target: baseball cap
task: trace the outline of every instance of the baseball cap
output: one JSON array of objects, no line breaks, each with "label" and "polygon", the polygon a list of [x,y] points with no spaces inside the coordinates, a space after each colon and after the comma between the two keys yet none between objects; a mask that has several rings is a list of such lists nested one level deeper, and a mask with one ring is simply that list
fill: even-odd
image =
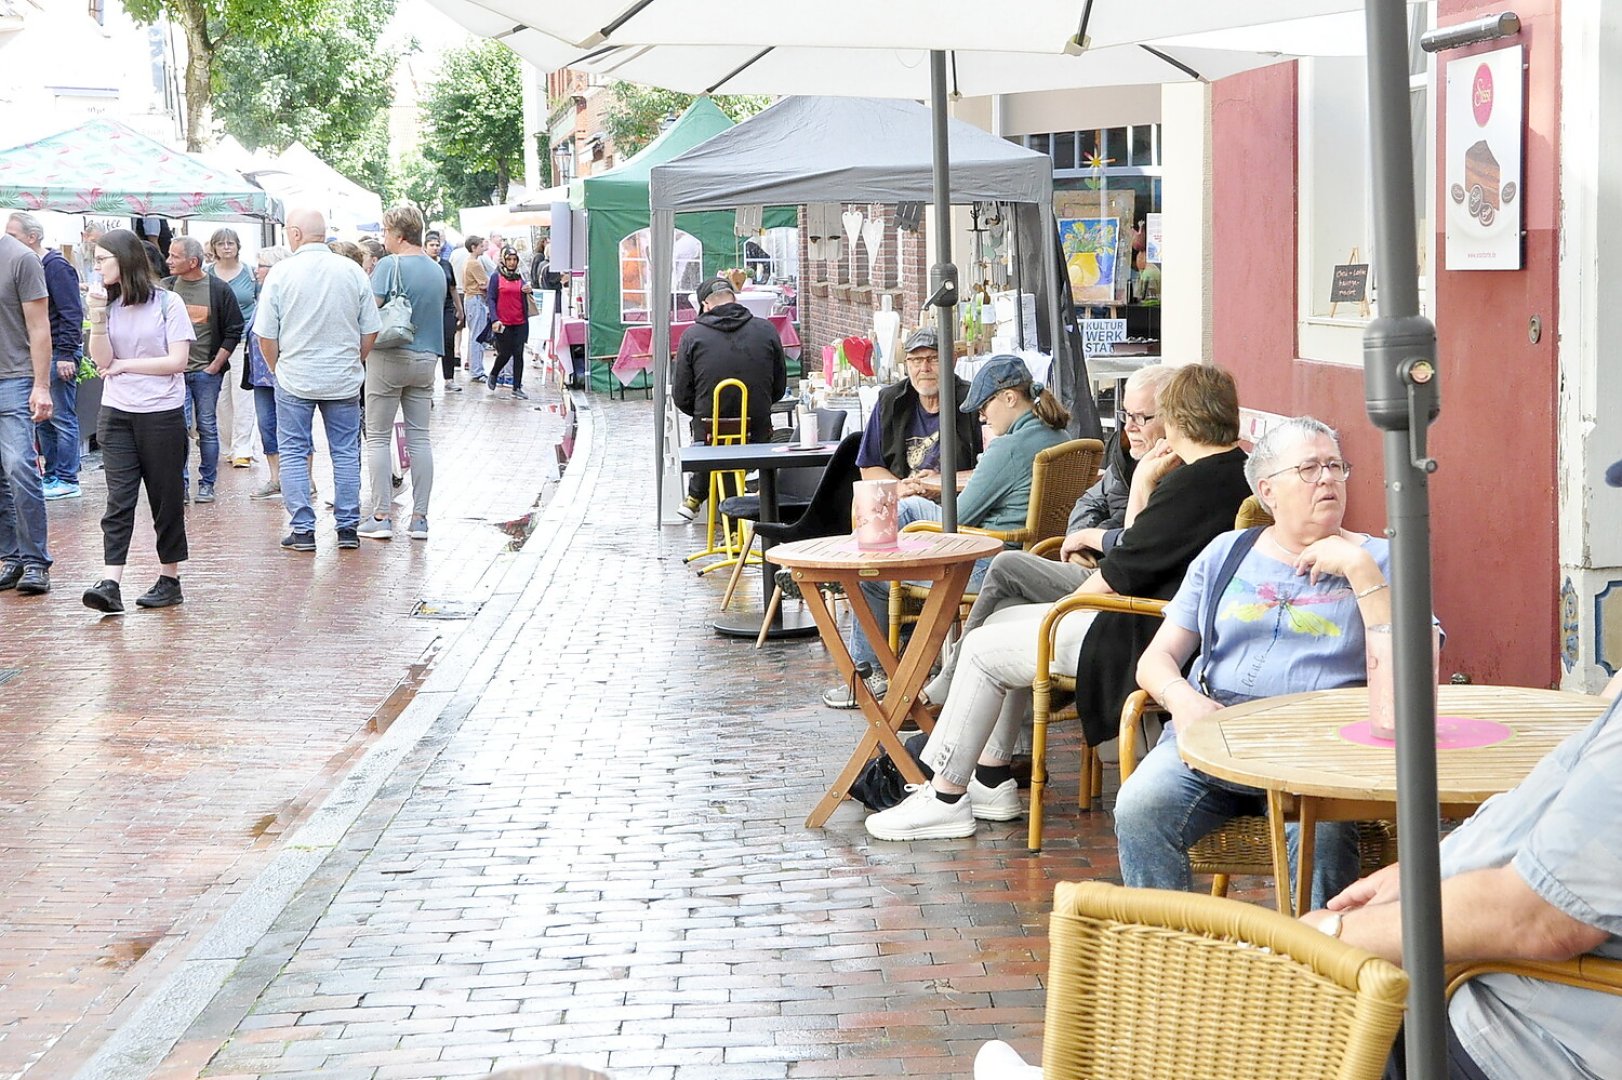
[{"label": "baseball cap", "polygon": [[1028,388],[1032,383],[1032,376],[1024,361],[1017,356],[1006,354],[998,354],[987,361],[974,377],[966,398],[960,406],[960,412],[971,413],[979,411],[992,396],[1002,390],[1012,388]]},{"label": "baseball cap", "polygon": [[702,282],[696,291],[696,300],[701,305],[714,294],[723,292],[735,297],[735,289],[731,282],[724,278],[718,277]]}]

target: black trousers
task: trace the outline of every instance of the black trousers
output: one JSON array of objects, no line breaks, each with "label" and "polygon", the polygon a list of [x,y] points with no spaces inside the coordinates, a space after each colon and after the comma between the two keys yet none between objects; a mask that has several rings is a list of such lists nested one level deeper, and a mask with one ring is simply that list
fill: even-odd
[{"label": "black trousers", "polygon": [[104,537],[104,562],[111,566],[123,566],[127,561],[140,489],[145,486],[155,528],[159,563],[182,563],[189,556],[185,526],[183,469],[187,460],[188,442],[182,407],[155,413],[131,413],[103,405],[100,412],[97,429],[107,483],[107,505],[101,524]]},{"label": "black trousers", "polygon": [[456,352],[457,318],[454,312],[446,312],[443,317],[444,344],[441,359],[443,380],[449,381],[453,379],[458,363]]},{"label": "black trousers", "polygon": [[522,390],[524,362],[524,351],[529,335],[529,325],[527,321],[506,327],[494,336],[496,352],[494,364],[487,370],[486,385],[493,387],[501,371],[511,361],[512,367],[513,390]]}]

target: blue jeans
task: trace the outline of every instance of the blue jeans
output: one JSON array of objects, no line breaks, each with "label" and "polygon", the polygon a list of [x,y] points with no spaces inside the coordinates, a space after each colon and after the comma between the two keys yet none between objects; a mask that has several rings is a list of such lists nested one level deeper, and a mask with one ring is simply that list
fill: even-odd
[{"label": "blue jeans", "polygon": [[283,500],[293,532],[314,532],[315,514],[310,499],[310,480],[308,459],[313,449],[313,427],[315,411],[319,408],[329,447],[333,466],[335,524],[340,529],[358,527],[360,512],[360,400],[314,400],[297,397],[278,387],[275,392],[277,411],[277,430],[281,449],[280,469]]},{"label": "blue jeans", "polygon": [[274,386],[256,386],[253,391],[258,427],[261,439],[263,453],[267,455],[279,455],[278,440],[276,390]]},{"label": "blue jeans", "polygon": [[54,479],[63,483],[77,485],[80,465],[80,432],[76,411],[76,381],[72,378],[65,380],[60,377],[53,359],[50,385],[53,403],[53,417],[37,426],[36,434],[44,461],[46,482]]},{"label": "blue jeans", "polygon": [[0,379],[0,561],[49,567],[52,561],[47,550],[47,516],[35,448],[35,427],[29,406],[29,397],[33,387],[32,376]]},{"label": "blue jeans", "polygon": [[[916,521],[941,521],[942,515],[940,505],[923,496],[910,496],[900,500],[898,508],[898,529]],[[887,627],[889,623],[889,605],[890,581],[868,581],[861,584],[862,594],[880,626]],[[883,671],[875,652],[861,626],[853,617],[851,625],[850,649],[853,660],[859,666],[864,663],[870,664],[875,675]],[[992,557],[976,561],[965,591],[976,593],[989,568]],[[929,582],[919,581],[912,584],[925,585]]]},{"label": "blue jeans", "polygon": [[477,340],[479,334],[483,332],[489,321],[489,314],[486,298],[482,296],[464,298],[464,308],[465,320],[469,334],[468,355],[468,364],[471,375],[481,377],[485,375],[484,353],[486,346]]},{"label": "blue jeans", "polygon": [[[1127,886],[1189,891],[1193,883],[1188,851],[1193,844],[1234,817],[1266,814],[1264,791],[1216,778],[1191,768],[1179,757],[1174,730],[1168,726],[1157,743],[1120,789],[1114,813],[1122,878]],[[1312,908],[1319,908],[1359,877],[1359,855],[1355,822],[1321,822],[1316,826]],[[1286,827],[1293,878],[1299,828],[1292,823]]]},{"label": "blue jeans", "polygon": [[[199,370],[186,372],[184,377],[186,390],[184,420],[189,429],[195,421],[200,451],[200,482],[211,486],[216,482],[219,451],[219,437],[216,413],[219,395],[225,377],[224,373],[212,374]],[[189,452],[188,465],[183,471],[183,478],[189,480]]]}]

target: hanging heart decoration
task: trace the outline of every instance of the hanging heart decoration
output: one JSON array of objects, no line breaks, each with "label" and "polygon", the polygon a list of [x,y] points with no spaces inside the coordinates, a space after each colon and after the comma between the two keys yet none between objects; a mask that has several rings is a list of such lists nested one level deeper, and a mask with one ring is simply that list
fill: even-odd
[{"label": "hanging heart decoration", "polygon": [[869,283],[872,285],[884,237],[885,227],[882,221],[875,219],[869,219],[863,225],[861,231],[862,240],[867,249],[867,256],[869,271]]},{"label": "hanging heart decoration", "polygon": [[863,375],[871,377],[874,373],[872,364],[873,342],[866,338],[857,336],[843,338],[841,346],[846,361],[857,371]]},{"label": "hanging heart decoration", "polygon": [[845,234],[853,249],[862,233],[864,221],[864,215],[859,211],[846,211],[841,216]]}]

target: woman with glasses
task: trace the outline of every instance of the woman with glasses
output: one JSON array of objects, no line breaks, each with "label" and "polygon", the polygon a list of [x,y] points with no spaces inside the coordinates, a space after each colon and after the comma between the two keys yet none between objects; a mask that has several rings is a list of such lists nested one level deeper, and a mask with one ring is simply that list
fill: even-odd
[{"label": "woman with glasses", "polygon": [[[1192,883],[1188,847],[1232,818],[1266,813],[1263,792],[1215,778],[1185,766],[1177,752],[1177,733],[1223,707],[1263,697],[1366,684],[1364,627],[1390,623],[1387,540],[1344,529],[1349,471],[1336,432],[1316,419],[1301,416],[1272,427],[1257,443],[1245,471],[1253,489],[1275,518],[1271,526],[1219,535],[1195,560],[1137,668],[1137,682],[1171,712],[1161,739],[1121,789],[1114,812],[1122,873],[1126,885],[1188,890]],[[1355,823],[1320,823],[1317,828],[1313,907],[1318,907],[1359,876]],[[1214,640],[1201,641],[1208,626]]]},{"label": "woman with glasses", "polygon": [[141,240],[130,230],[118,229],[103,235],[96,248],[95,265],[103,280],[89,291],[90,355],[104,381],[98,433],[107,485],[107,501],[102,523],[105,568],[102,579],[83,594],[84,604],[109,615],[123,612],[121,581],[130,545],[140,490],[144,484],[153,519],[161,571],[155,586],[135,601],[141,608],[167,607],[183,602],[178,565],[188,558],[182,472],[188,454],[184,409],[184,373],[195,332],[185,304],[175,294],[159,288]]},{"label": "woman with glasses", "polygon": [[[1126,512],[1127,530],[1093,574],[1075,591],[1079,594],[1120,595],[1171,599],[1192,559],[1215,537],[1229,530],[1249,490],[1244,472],[1245,453],[1238,445],[1238,391],[1230,374],[1212,364],[1190,364],[1179,368],[1160,393],[1157,411],[1166,435],[1144,455],[1135,469]],[[867,832],[878,840],[903,840],[963,837],[974,834],[977,820],[1008,821],[1020,815],[1021,805],[1010,763],[1020,735],[1029,721],[1039,630],[1050,604],[1026,604],[1003,608],[961,639],[951,685],[922,757],[935,775],[904,802],[866,819]],[[1083,718],[1118,717],[1131,671],[1154,624],[1136,615],[1077,613],[1063,620],[1054,655],[1054,670],[1077,677],[1077,706]]]},{"label": "woman with glasses", "polygon": [[[249,332],[228,361],[227,368],[241,373],[235,385],[229,382],[222,386],[217,418],[223,453],[235,468],[251,468],[254,424],[252,389],[246,365],[243,361],[247,340],[253,336]],[[206,272],[225,283],[231,290],[241,310],[245,327],[252,328],[257,294],[255,275],[240,259],[241,244],[239,235],[231,228],[220,228],[213,232],[205,248],[211,260]]]}]

